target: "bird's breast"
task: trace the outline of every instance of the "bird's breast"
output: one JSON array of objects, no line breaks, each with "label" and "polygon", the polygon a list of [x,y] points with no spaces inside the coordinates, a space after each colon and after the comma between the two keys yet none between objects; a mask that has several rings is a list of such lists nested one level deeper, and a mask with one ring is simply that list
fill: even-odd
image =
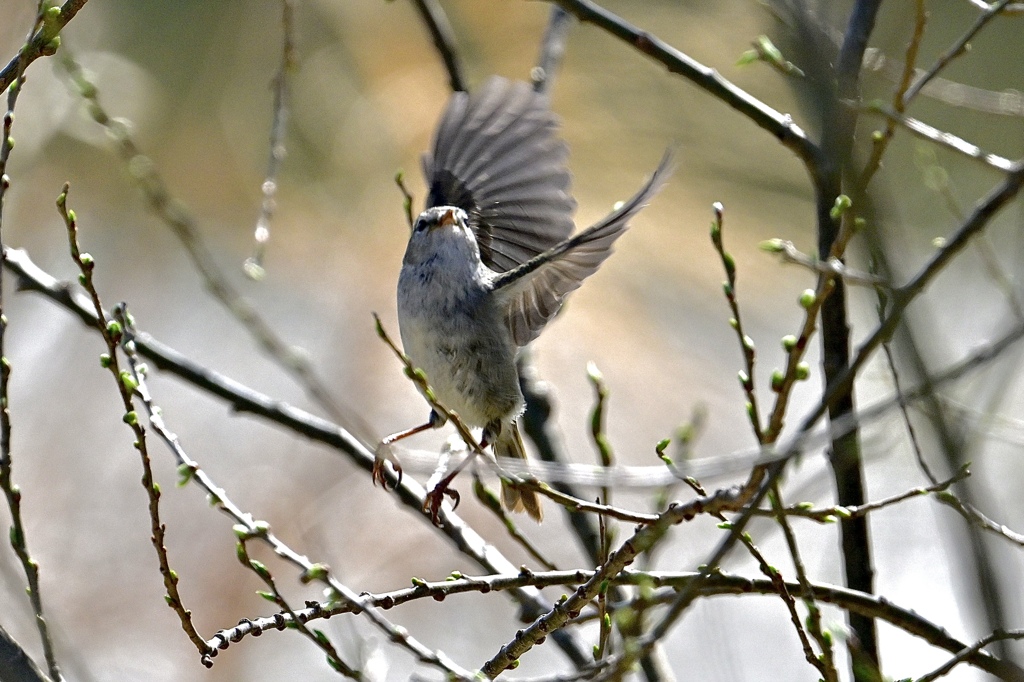
[{"label": "bird's breast", "polygon": [[514,417],[521,411],[522,401],[515,364],[517,349],[492,298],[492,294],[482,279],[460,280],[437,270],[405,265],[399,278],[398,295],[398,311],[401,337],[405,351],[414,365],[422,369],[440,402],[457,413],[471,425],[483,426],[493,420]]}]

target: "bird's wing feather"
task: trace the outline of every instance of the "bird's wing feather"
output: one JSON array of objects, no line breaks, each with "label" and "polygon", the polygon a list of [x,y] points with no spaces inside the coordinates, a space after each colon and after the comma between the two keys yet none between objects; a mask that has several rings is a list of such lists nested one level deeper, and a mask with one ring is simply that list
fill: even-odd
[{"label": "bird's wing feather", "polygon": [[504,272],[517,267],[561,242],[572,233],[575,202],[569,194],[570,176],[566,167],[567,147],[556,135],[558,120],[550,110],[547,98],[535,92],[525,83],[492,77],[475,94],[456,93],[446,109],[434,138],[432,152],[424,155],[423,166],[429,189],[427,207],[451,205],[467,211],[485,265],[497,272]]},{"label": "bird's wing feather", "polygon": [[584,279],[594,273],[611,252],[613,244],[628,228],[628,223],[651,199],[662,186],[671,172],[671,153],[667,151],[656,171],[642,188],[631,198],[599,222],[515,268],[496,276],[492,281],[492,286],[504,311],[506,324],[516,344],[522,347],[533,340],[559,309],[565,296],[580,286]]}]

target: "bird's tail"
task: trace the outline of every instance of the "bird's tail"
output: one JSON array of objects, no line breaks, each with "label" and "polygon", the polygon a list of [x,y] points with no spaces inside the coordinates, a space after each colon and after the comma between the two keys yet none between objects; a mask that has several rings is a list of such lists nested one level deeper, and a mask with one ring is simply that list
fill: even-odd
[{"label": "bird's tail", "polygon": [[[539,524],[543,518],[543,513],[537,493],[533,491],[516,487],[502,479],[501,486],[501,497],[503,506],[508,510],[514,512],[525,512]],[[504,425],[493,444],[494,453],[498,457],[510,457],[523,459],[527,457],[517,424],[514,420],[511,424]]]}]

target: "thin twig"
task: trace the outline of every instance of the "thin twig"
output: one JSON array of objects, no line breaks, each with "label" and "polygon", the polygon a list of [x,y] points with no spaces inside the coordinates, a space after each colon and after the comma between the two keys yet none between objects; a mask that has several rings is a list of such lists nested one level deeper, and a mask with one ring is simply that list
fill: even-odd
[{"label": "thin twig", "polygon": [[992,633],[958,652],[949,660],[931,672],[918,678],[913,682],[932,682],[947,674],[960,663],[967,661],[980,652],[987,646],[993,642],[1007,640],[1019,640],[1024,639],[1024,630],[1000,631]]},{"label": "thin twig", "polygon": [[971,505],[962,501],[953,494],[940,494],[936,496],[939,501],[954,509],[970,523],[986,531],[994,534],[1024,549],[1024,534],[1018,533],[990,518]]},{"label": "thin twig", "polygon": [[[608,391],[597,365],[590,361],[587,366],[588,379],[594,389],[595,401],[591,416],[590,427],[591,436],[595,446],[601,466],[606,467],[612,466],[614,461],[614,452],[604,427],[608,397]],[[605,658],[609,653],[612,622],[608,612],[608,589],[602,589],[597,594],[598,641],[594,649],[594,658],[598,660]],[[599,553],[598,558],[599,565],[607,562],[611,549],[614,533],[602,515],[598,520]],[[597,501],[600,505],[611,505],[611,487],[602,485]]]},{"label": "thin twig", "polygon": [[575,498],[552,488],[546,484],[528,476],[521,476],[516,479],[520,485],[523,485],[547,497],[572,512],[586,512],[635,524],[649,524],[658,521],[658,515],[654,514],[633,511],[598,502],[592,502],[579,498]]},{"label": "thin twig", "polygon": [[[713,494],[683,503],[674,503],[659,515],[655,522],[642,527],[623,543],[593,575],[571,595],[564,599],[526,628],[517,632],[514,639],[504,645],[480,670],[491,679],[501,673],[551,633],[559,630],[579,614],[582,609],[599,594],[604,584],[619,574],[641,554],[655,545],[673,525],[691,520],[697,515],[739,510],[750,501],[751,491],[740,487],[718,490]],[[654,645],[653,640],[640,650],[629,650],[632,662],[650,652]]]},{"label": "thin twig", "polygon": [[[1013,2],[1003,7],[1002,11],[1004,15],[1024,13],[1024,3],[1018,2]],[[981,10],[986,11],[990,10],[993,4],[982,0],[968,0],[969,3]]]},{"label": "thin twig", "polygon": [[905,127],[908,131],[921,138],[929,140],[1000,171],[1005,172],[1013,172],[1014,162],[1001,156],[984,151],[979,147],[951,133],[940,130],[919,120],[896,111],[880,104],[874,103],[865,106],[863,111],[880,115]]},{"label": "thin twig", "polygon": [[841,259],[833,258],[823,261],[799,251],[792,241],[774,238],[761,243],[760,248],[766,252],[778,254],[783,263],[799,265],[817,274],[841,279],[848,284],[875,287],[888,287],[888,282],[883,278],[872,274],[851,269]]},{"label": "thin twig", "polygon": [[64,47],[61,52],[61,64],[80,94],[89,103],[88,110],[93,119],[104,128],[114,141],[117,152],[128,166],[155,214],[168,226],[180,242],[209,292],[246,330],[267,355],[293,376],[311,398],[329,415],[351,431],[366,433],[372,432],[355,413],[338,405],[309,362],[304,351],[288,344],[261,316],[258,310],[233,287],[217,265],[202,237],[195,219],[180,201],[173,198],[151,159],[143,154],[129,133],[129,126],[122,120],[111,118],[100,104],[96,87],[88,79],[81,67]]},{"label": "thin twig", "polygon": [[[154,404],[146,378],[148,372],[138,356],[136,339],[137,333],[124,307],[119,307],[116,312],[117,321],[121,324],[123,333],[121,344],[135,383],[134,393],[141,401],[146,411],[150,426],[170,449],[176,459],[180,478],[179,486],[192,482],[202,488],[213,506],[230,517],[236,524],[236,533],[238,537],[240,561],[271,587],[276,604],[294,615],[294,611],[279,593],[268,570],[261,564],[249,559],[245,546],[245,542],[255,537],[265,541],[277,555],[287,560],[292,560],[299,555],[291,550],[274,536],[266,522],[255,520],[252,515],[241,511],[228,497],[224,489],[217,486],[199,464],[187,454],[176,435],[168,428],[163,418],[162,410]],[[343,661],[328,641],[319,638],[302,626],[299,630],[324,650],[332,667],[351,677],[358,677]],[[212,667],[212,658],[218,653],[212,644],[202,660],[207,667]],[[300,562],[292,561],[301,571],[308,571],[308,566]]]},{"label": "thin twig", "polygon": [[1002,11],[1006,6],[1010,4],[1010,0],[996,0],[984,10],[971,27],[940,56],[932,66],[915,80],[903,97],[904,107],[914,99],[924,86],[954,59],[964,53],[969,42],[985,25]]},{"label": "thin twig", "polygon": [[712,243],[721,261],[726,274],[726,280],[723,284],[723,290],[732,315],[729,323],[736,333],[744,360],[744,368],[739,374],[740,382],[747,398],[746,405],[747,416],[753,429],[755,438],[759,445],[764,445],[767,441],[763,430],[755,387],[755,377],[756,349],[753,339],[744,332],[741,314],[736,293],[737,278],[735,260],[724,248],[722,232],[724,224],[724,206],[716,201],[713,205],[714,216],[710,232]]},{"label": "thin twig", "polygon": [[244,265],[244,270],[250,278],[258,280],[264,276],[265,272],[263,267],[266,245],[270,237],[270,222],[276,206],[275,198],[278,187],[278,175],[287,151],[284,141],[289,111],[289,81],[296,64],[294,26],[294,0],[281,0],[282,10],[282,30],[283,36],[281,62],[278,73],[274,76],[274,113],[269,142],[269,156],[266,175],[261,187],[262,197],[261,209],[254,232],[254,252]]},{"label": "thin twig", "polygon": [[[911,499],[933,493],[944,493],[953,485],[969,477],[970,473],[968,468],[964,467],[953,476],[943,481],[938,482],[926,487],[917,487],[892,496],[857,506],[835,506],[824,508],[815,508],[805,505],[799,505],[786,507],[776,510],[758,510],[756,514],[762,516],[782,515],[806,518],[823,523],[831,523],[841,518],[849,518],[865,516],[869,513],[880,510]],[[945,501],[945,496],[940,494],[935,497],[941,501]]]},{"label": "thin twig", "polygon": [[[1017,680],[1024,678],[1024,671],[1011,662],[1000,660],[983,651],[983,646],[969,646],[953,637],[944,629],[911,610],[899,607],[886,598],[862,593],[839,586],[811,582],[814,600],[883,620],[933,646],[955,654],[963,653],[962,661],[1004,679]],[[469,576],[455,572],[445,580],[433,582],[415,579],[412,587],[366,596],[367,601],[378,607],[389,609],[422,599],[439,600],[461,594],[477,594],[520,589],[527,587],[539,588],[587,584],[598,572],[591,570],[542,572],[523,571],[481,576]],[[774,595],[777,589],[771,580],[745,577],[721,572],[706,575],[696,572],[644,571],[625,569],[609,581],[613,585],[670,588],[677,591],[694,585],[700,597],[759,594]],[[224,648],[249,636],[288,628],[289,618],[284,613],[273,616],[242,620],[238,626],[220,632],[216,642],[225,642]],[[323,602],[297,611],[296,616],[306,622],[351,612],[353,606],[337,602]],[[593,665],[567,677],[547,677],[543,679],[579,679],[579,675],[591,676],[598,665]],[[787,590],[797,592],[801,588],[796,581],[786,581]],[[618,604],[617,609],[629,604]]]},{"label": "thin twig", "polygon": [[[893,109],[899,115],[903,115],[905,110],[904,96],[911,84],[915,71],[917,57],[924,34],[928,16],[924,0],[915,0],[915,26],[904,57],[903,70],[893,97]],[[890,119],[883,132],[875,132],[872,136],[872,149],[870,157],[861,173],[857,183],[860,194],[866,189],[875,174],[881,166],[882,159],[896,131],[896,122]]]},{"label": "thin twig", "polygon": [[456,40],[451,24],[443,9],[436,0],[413,0],[413,3],[420,14],[432,37],[435,47],[442,58],[447,71],[451,89],[456,92],[468,90],[460,60],[455,46]]},{"label": "thin twig", "polygon": [[[56,656],[54,645],[44,613],[39,577],[39,565],[29,551],[21,510],[21,493],[13,478],[13,461],[11,447],[10,382],[11,364],[6,352],[7,308],[2,279],[0,277],[0,487],[3,491],[11,517],[9,540],[25,575],[27,583],[26,589],[33,612],[50,678],[55,682],[61,682],[63,678]],[[39,35],[47,25],[52,25],[54,12],[46,9],[45,3],[40,0],[32,25],[19,51],[14,79],[8,89],[6,110],[3,119],[0,147],[0,243],[2,239],[5,206],[12,181],[7,172],[14,141],[12,133],[16,104],[26,82],[25,71],[30,61],[28,57],[33,45],[33,36]],[[0,262],[5,258],[0,253]]]},{"label": "thin twig", "polygon": [[395,174],[395,182],[403,196],[403,207],[409,229],[411,232],[414,226],[413,203],[414,197],[407,188],[404,181],[404,175],[401,171]]},{"label": "thin twig", "polygon": [[114,320],[107,320],[99,295],[93,283],[94,259],[87,253],[82,253],[79,248],[77,223],[74,211],[67,208],[67,196],[70,186],[66,183],[57,201],[58,210],[66,226],[71,256],[81,273],[80,280],[91,300],[96,318],[95,326],[104,339],[107,351],[101,358],[101,362],[111,372],[117,387],[124,411],[123,420],[133,432],[135,439],[133,445],[138,452],[143,470],[142,483],[147,495],[151,535],[150,539],[157,554],[160,570],[166,592],[166,602],[179,618],[181,627],[203,657],[211,653],[196,629],[189,610],[185,608],[177,588],[178,575],[171,567],[165,543],[166,526],[161,522],[159,506],[161,490],[153,475],[151,459],[149,455],[145,429],[139,420],[132,399],[136,384],[129,371],[121,371],[117,351],[123,332],[122,325]]},{"label": "thin twig", "polygon": [[542,42],[540,54],[535,67],[531,71],[531,79],[536,92],[544,94],[550,93],[553,86],[554,79],[565,53],[565,47],[572,19],[571,15],[559,6],[552,6],[547,27]]},{"label": "thin twig", "polygon": [[31,63],[41,57],[55,54],[60,46],[59,33],[74,17],[82,7],[86,4],[87,0],[67,0],[56,12],[54,7],[46,12],[43,23],[34,33],[26,49],[20,51],[0,72],[0,92],[6,90]]},{"label": "thin twig", "polygon": [[[894,392],[900,400],[899,407],[904,426],[906,431],[918,466],[927,479],[934,485],[938,483],[938,479],[932,471],[926,460],[914,425],[909,413],[909,405],[902,400],[904,396],[900,374],[897,367],[890,340],[881,344],[888,368],[893,381]],[[880,288],[876,290],[877,302],[876,308],[879,324],[883,320],[889,296]]]},{"label": "thin twig", "polygon": [[775,137],[779,142],[792,151],[812,170],[818,164],[820,151],[800,127],[795,124],[789,115],[780,113],[724,78],[714,69],[698,62],[655,36],[632,25],[590,0],[550,0],[581,20],[595,25],[622,40],[644,54],[665,66],[669,72],[683,76],[719,100],[740,112],[761,128]]},{"label": "thin twig", "polygon": [[[838,682],[838,673],[836,669],[831,639],[822,630],[821,613],[814,596],[813,587],[807,575],[796,537],[784,513],[784,505],[780,486],[776,483],[770,492],[769,497],[776,520],[783,533],[789,553],[795,569],[802,599],[808,614],[806,627],[818,645],[821,655],[820,661],[809,654],[809,644],[804,644],[808,659],[822,674],[825,682]],[[796,625],[801,635],[801,639],[805,641],[806,637],[800,628],[798,620]]]}]

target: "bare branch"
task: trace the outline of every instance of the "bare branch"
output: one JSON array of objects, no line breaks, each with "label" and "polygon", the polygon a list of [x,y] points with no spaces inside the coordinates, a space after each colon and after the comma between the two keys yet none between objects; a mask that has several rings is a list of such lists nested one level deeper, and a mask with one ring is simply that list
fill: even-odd
[{"label": "bare branch", "polygon": [[594,24],[665,66],[669,72],[683,76],[715,97],[735,109],[775,137],[787,148],[794,152],[810,169],[818,163],[819,150],[809,139],[801,128],[795,124],[789,115],[778,112],[724,78],[714,69],[700,63],[651,34],[635,27],[619,17],[589,0],[551,0],[582,21]]},{"label": "bare branch", "polygon": [[571,24],[572,17],[562,7],[554,6],[551,10],[549,21],[542,43],[540,55],[536,66],[531,72],[531,78],[535,90],[540,93],[549,93],[552,87],[555,75],[564,56],[566,42]]},{"label": "bare branch", "polygon": [[[835,585],[813,582],[811,588],[815,599],[882,620],[937,647],[959,656],[960,660],[1004,679],[1017,680],[1024,678],[1024,671],[1011,662],[1000,660],[983,651],[984,644],[970,646],[952,637],[946,630],[908,609],[901,608],[885,598],[866,594]],[[366,596],[375,606],[389,609],[418,600],[441,599],[460,594],[475,594],[516,589],[531,586],[536,588],[583,585],[597,574],[592,570],[540,572],[524,571],[498,575],[468,576],[455,572],[445,581],[430,582],[417,579],[413,587]],[[708,576],[693,572],[642,571],[626,569],[609,582],[615,585],[642,585],[680,590],[697,583],[700,597],[758,595],[774,595],[775,587],[769,579],[755,579],[719,572]],[[218,641],[238,642],[247,636],[274,630],[285,630],[289,619],[283,613],[268,617],[245,619],[237,626],[219,633]],[[306,621],[350,612],[351,607],[343,604],[321,603],[298,611],[296,616]],[[545,676],[545,680],[579,679],[591,675],[602,666],[598,663],[568,676]],[[796,582],[787,581],[784,585],[794,592],[801,588]],[[1000,634],[995,633],[980,641],[987,643]],[[663,601],[672,595],[667,591],[658,600]],[[630,606],[626,603],[615,605],[620,609]]]},{"label": "bare branch", "polygon": [[267,243],[270,237],[270,222],[276,206],[275,196],[278,188],[277,177],[286,154],[285,137],[289,108],[289,82],[296,63],[294,29],[294,0],[281,0],[282,10],[282,29],[283,35],[281,64],[274,80],[274,113],[270,137],[268,166],[264,181],[261,186],[262,200],[260,212],[254,232],[254,253],[244,264],[244,270],[251,279],[258,280],[264,276],[263,262]]},{"label": "bare branch", "polygon": [[984,26],[1010,4],[1010,0],[998,0],[988,5],[972,26],[940,56],[930,68],[917,78],[903,96],[904,106],[914,99],[924,86],[954,59],[964,53],[969,42]]},{"label": "bare branch", "polygon": [[428,29],[447,70],[451,89],[455,91],[467,91],[468,88],[455,44],[455,35],[447,16],[437,0],[412,0],[415,6]]},{"label": "bare branch", "polygon": [[930,140],[940,145],[983,163],[991,167],[1004,172],[1012,172],[1014,164],[1011,160],[985,151],[973,144],[951,133],[937,129],[917,119],[900,113],[889,107],[878,104],[869,104],[863,110],[878,114],[905,127],[907,130],[921,138]]}]

